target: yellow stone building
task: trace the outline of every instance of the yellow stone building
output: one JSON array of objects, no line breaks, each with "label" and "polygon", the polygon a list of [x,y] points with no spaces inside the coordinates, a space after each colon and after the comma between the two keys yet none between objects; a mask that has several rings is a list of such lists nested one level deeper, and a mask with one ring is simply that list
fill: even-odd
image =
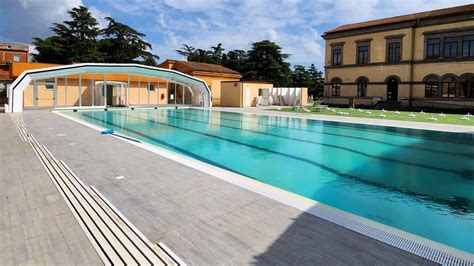
[{"label": "yellow stone building", "polygon": [[159,65],[159,67],[169,69],[176,70],[181,72],[203,80],[206,82],[211,91],[212,102],[213,106],[221,106],[221,82],[234,81],[239,81],[242,77],[240,73],[234,70],[225,67],[220,65],[187,61],[173,60],[168,59]]},{"label": "yellow stone building", "polygon": [[474,109],[474,4],[407,15],[340,26],[328,31],[322,36],[325,40],[325,77],[326,81],[324,95],[326,103],[336,105],[372,105],[376,103],[393,107],[424,107]]}]

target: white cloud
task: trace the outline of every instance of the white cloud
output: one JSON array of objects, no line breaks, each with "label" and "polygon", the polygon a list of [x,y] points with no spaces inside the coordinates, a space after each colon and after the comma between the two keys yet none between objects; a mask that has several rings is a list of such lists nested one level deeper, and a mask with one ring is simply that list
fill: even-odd
[{"label": "white cloud", "polygon": [[[407,1],[391,0],[212,0],[83,0],[89,2],[95,1],[91,10],[96,17],[103,17],[106,13],[99,10],[106,10],[114,17],[120,17],[121,22],[128,24],[138,30],[147,34],[147,39],[153,43],[153,50],[163,58],[180,58],[175,52],[184,43],[200,48],[208,49],[220,42],[227,51],[237,49],[247,50],[253,42],[268,39],[276,42],[282,47],[284,52],[291,54],[290,63],[308,65],[312,63],[322,66],[324,61],[324,42],[320,35],[331,28],[344,24],[393,16],[458,5],[472,3],[472,0],[413,0]],[[29,42],[32,36],[44,36],[49,32],[48,28],[53,21],[63,20],[66,16],[65,11],[82,3],[81,0],[0,0],[7,2],[6,19],[0,16],[0,31],[2,27],[2,19],[7,23],[4,32],[0,33],[0,39],[24,42]]]},{"label": "white cloud", "polygon": [[278,30],[273,29],[269,29],[268,31],[267,29],[266,36],[265,34],[267,40],[268,38],[269,40],[274,42],[278,42],[279,36],[278,32],[276,31]]},{"label": "white cloud", "polygon": [[181,45],[179,40],[180,38],[176,33],[170,30],[167,30],[163,32],[166,36],[166,44],[170,47],[177,47],[180,45]]},{"label": "white cloud", "polygon": [[167,16],[165,13],[159,13],[158,18],[157,16],[157,21],[158,23],[161,27],[166,28],[168,27],[166,22]]},{"label": "white cloud", "polygon": [[207,20],[205,20],[199,17],[197,17],[197,21],[199,25],[202,30],[207,31],[209,30],[210,26]]},{"label": "white cloud", "polygon": [[93,6],[90,6],[89,9],[93,17],[97,19],[98,23],[100,28],[105,28],[108,26],[108,22],[105,19],[105,17],[110,17],[111,15],[107,13],[100,10]]},{"label": "white cloud", "polygon": [[1,0],[7,2],[2,5],[2,9],[3,16],[0,17],[0,24],[3,24],[3,32],[0,33],[0,39],[11,42],[31,43],[33,37],[44,37],[50,34],[50,28],[53,22],[61,22],[67,18],[67,10],[82,5],[82,0],[49,0],[45,1],[31,0]]}]

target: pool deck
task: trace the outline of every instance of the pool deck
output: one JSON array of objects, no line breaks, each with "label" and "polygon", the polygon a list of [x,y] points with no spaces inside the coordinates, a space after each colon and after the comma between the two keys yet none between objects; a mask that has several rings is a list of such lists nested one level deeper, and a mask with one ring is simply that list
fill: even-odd
[{"label": "pool deck", "polygon": [[[102,135],[97,131],[47,111],[26,111],[23,116],[27,129],[59,159],[63,160],[88,185],[93,185],[100,191],[153,243],[163,242],[189,265],[256,264],[262,265],[303,264],[389,264],[396,265],[419,264],[428,265],[434,263],[349,230],[314,216],[224,181],[110,136]],[[55,204],[62,204],[62,214],[73,215],[64,209],[65,205],[33,151],[27,143],[22,143],[8,116],[0,113],[0,131],[2,135],[0,179],[1,211],[3,220],[0,224],[1,261],[10,264],[19,264],[24,256],[23,248],[14,253],[14,244],[5,246],[5,239],[12,239],[8,232],[13,231],[5,213],[14,212],[21,209],[31,190],[45,187],[46,199],[56,199]],[[88,253],[89,264],[98,264],[98,255],[83,241],[79,242],[83,247],[73,243],[69,244],[67,235],[61,231],[61,224],[56,217],[49,226],[54,229],[59,227],[62,238],[56,238],[57,244],[70,251],[64,255],[64,259],[75,262],[78,256],[76,248]],[[85,237],[82,232],[76,232],[77,236]],[[74,227],[74,221],[70,221],[70,227]],[[25,241],[31,239],[24,235]],[[124,179],[115,179],[122,175]]]},{"label": "pool deck", "polygon": [[[404,121],[400,120],[379,119],[352,117],[337,116],[306,113],[297,113],[278,111],[274,110],[280,106],[267,106],[263,107],[246,107],[242,108],[226,107],[212,107],[213,110],[233,112],[252,114],[269,115],[275,115],[287,117],[302,118],[325,121],[329,121],[360,124],[397,127],[417,129],[449,132],[474,134],[474,126],[470,126],[449,124],[443,124],[419,122]],[[292,107],[290,106],[283,106],[283,108]]]},{"label": "pool deck", "polygon": [[79,264],[100,265],[102,262],[70,210],[52,182],[32,148],[28,143],[21,140],[8,115],[0,113],[0,134],[1,138],[0,145],[0,265],[64,265]]}]

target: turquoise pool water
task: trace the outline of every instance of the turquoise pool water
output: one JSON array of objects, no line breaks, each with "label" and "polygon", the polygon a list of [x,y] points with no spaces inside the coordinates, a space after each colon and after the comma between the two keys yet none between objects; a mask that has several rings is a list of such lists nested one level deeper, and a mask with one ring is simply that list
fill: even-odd
[{"label": "turquoise pool water", "polygon": [[352,213],[453,247],[474,254],[474,135],[330,122],[291,118],[188,109],[135,109],[137,110],[71,112],[66,114],[80,119],[200,160]]}]

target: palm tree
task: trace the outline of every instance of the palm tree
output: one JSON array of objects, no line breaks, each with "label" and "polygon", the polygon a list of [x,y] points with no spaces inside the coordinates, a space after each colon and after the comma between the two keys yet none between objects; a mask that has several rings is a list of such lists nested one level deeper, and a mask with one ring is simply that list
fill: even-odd
[{"label": "palm tree", "polygon": [[196,51],[196,49],[192,46],[186,44],[182,44],[182,47],[178,50],[176,50],[177,53],[183,56],[189,57],[189,56],[193,55]]},{"label": "palm tree", "polygon": [[220,64],[222,61],[223,52],[226,50],[223,48],[222,47],[222,43],[218,43],[218,45],[216,46],[212,46],[211,49],[211,55],[213,59],[214,63],[216,63]]}]

